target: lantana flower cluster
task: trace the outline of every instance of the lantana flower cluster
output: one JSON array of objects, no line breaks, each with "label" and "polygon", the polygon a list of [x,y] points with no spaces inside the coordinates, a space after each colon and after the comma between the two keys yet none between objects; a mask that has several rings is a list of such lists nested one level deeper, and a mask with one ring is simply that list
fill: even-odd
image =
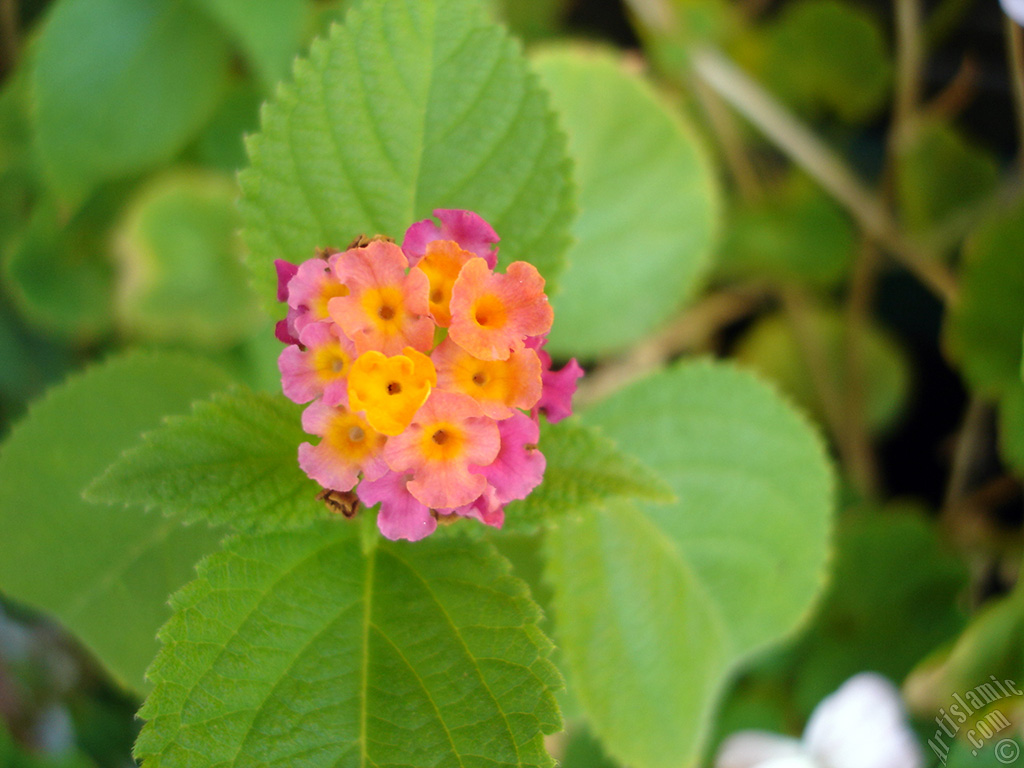
[{"label": "lantana flower cluster", "polygon": [[556,372],[544,347],[553,318],[542,275],[528,262],[512,262],[503,274],[496,270],[498,236],[485,220],[471,211],[442,209],[407,230],[400,246],[385,236],[358,239],[346,251],[325,250],[299,265],[277,260],[278,299],[288,305],[287,317],[277,324],[276,336],[287,345],[279,359],[284,394],[296,403],[309,404],[302,416],[303,429],[320,440],[299,445],[299,466],[327,491],[354,492],[365,506],[381,505],[376,522],[386,538],[417,540],[433,532],[439,522],[469,517],[499,528],[503,524],[505,504],[526,497],[542,480],[546,461],[538,446],[540,412],[552,423],[571,414],[571,399],[583,369],[573,360]]}]

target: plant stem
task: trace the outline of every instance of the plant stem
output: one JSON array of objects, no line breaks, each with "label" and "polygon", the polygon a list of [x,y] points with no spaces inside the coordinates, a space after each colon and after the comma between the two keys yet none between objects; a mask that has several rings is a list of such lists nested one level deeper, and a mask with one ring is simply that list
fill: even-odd
[{"label": "plant stem", "polygon": [[18,10],[16,0],[0,0],[0,47],[2,47],[2,56],[0,56],[0,74],[5,76],[15,68],[20,56],[20,41],[18,29]]},{"label": "plant stem", "polygon": [[921,33],[921,13],[918,0],[898,0],[895,4],[895,23],[897,40],[896,59],[896,91],[894,103],[894,125],[890,138],[899,149],[910,140],[915,128],[918,105],[921,99],[921,85],[924,57]]},{"label": "plant stem", "polygon": [[877,462],[865,417],[867,380],[864,349],[870,325],[870,316],[880,254],[875,245],[865,239],[861,243],[854,265],[846,307],[846,317],[844,343],[844,370],[843,435],[846,442],[845,452],[848,457],[851,480],[858,491],[869,497],[876,498],[881,490]]},{"label": "plant stem", "polygon": [[760,201],[762,195],[761,185],[757,172],[745,147],[736,123],[719,95],[698,78],[693,78],[694,90],[718,139],[725,161],[736,184],[737,189],[742,199],[748,202]]},{"label": "plant stem", "polygon": [[958,292],[955,279],[947,267],[904,236],[882,203],[817,136],[721,54],[710,48],[703,48],[693,52],[693,63],[697,73],[704,81],[757,127],[784,152],[814,178],[846,208],[869,236],[888,251],[947,304],[955,302]]},{"label": "plant stem", "polygon": [[968,403],[957,437],[942,507],[942,516],[950,515],[971,490],[977,457],[982,453],[988,442],[993,409],[989,403],[975,396]]},{"label": "plant stem", "polygon": [[1013,88],[1014,101],[1019,140],[1018,153],[1018,164],[1024,172],[1024,30],[1012,20],[1006,17],[1005,24],[1008,46],[1008,62]]}]

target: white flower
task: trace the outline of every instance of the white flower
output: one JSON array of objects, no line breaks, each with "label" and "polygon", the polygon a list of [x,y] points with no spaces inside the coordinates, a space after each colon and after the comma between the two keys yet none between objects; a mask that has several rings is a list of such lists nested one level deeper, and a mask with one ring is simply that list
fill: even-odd
[{"label": "white flower", "polygon": [[1004,12],[1019,25],[1024,26],[1024,0],[1000,0],[1001,5]]},{"label": "white flower", "polygon": [[845,682],[837,691],[820,702],[813,712],[801,740],[758,731],[744,731],[728,737],[720,747],[715,763],[715,768],[922,768],[923,758],[919,744],[908,726],[898,691],[886,678],[874,673],[862,673]]}]

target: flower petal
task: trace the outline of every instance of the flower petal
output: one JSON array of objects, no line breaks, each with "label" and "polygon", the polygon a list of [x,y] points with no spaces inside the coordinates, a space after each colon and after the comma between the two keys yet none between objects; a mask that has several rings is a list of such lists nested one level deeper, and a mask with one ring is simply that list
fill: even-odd
[{"label": "flower petal", "polygon": [[464,350],[450,338],[446,338],[435,350],[432,358],[437,369],[438,384],[440,388],[467,394],[479,402],[485,414],[491,418],[504,419],[511,416],[516,408],[528,410],[537,404],[542,391],[541,360],[534,350],[525,348],[512,352],[506,360],[480,360]]},{"label": "flower petal", "polygon": [[398,245],[385,241],[374,241],[363,247],[350,249],[337,256],[333,266],[336,276],[348,286],[348,295],[332,299],[327,306],[330,316],[354,343],[359,354],[375,349],[389,356],[399,354],[406,345],[427,352],[433,344],[434,323],[428,315],[429,281],[423,271],[413,270],[406,274],[407,260]]},{"label": "flower petal", "polygon": [[897,689],[889,680],[876,673],[861,673],[849,679],[835,692],[820,702],[810,717],[803,738],[806,749],[817,761],[832,768],[920,768],[923,764],[923,757],[916,738],[908,726],[901,698]]},{"label": "flower petal", "polygon": [[545,281],[533,265],[526,262],[511,263],[505,275],[492,273],[482,258],[473,258],[466,263],[453,287],[450,305],[452,318],[448,335],[460,346],[475,357],[486,360],[507,360],[511,352],[523,348],[526,337],[544,335],[549,331],[554,313],[544,292]]},{"label": "flower petal", "polygon": [[483,467],[475,466],[470,468],[482,474],[493,489],[495,501],[502,505],[514,500],[525,499],[542,481],[547,461],[538,448],[539,426],[535,420],[517,411],[513,416],[498,423],[501,444],[498,455],[489,465]]},{"label": "flower petal", "polygon": [[439,226],[429,219],[418,222],[409,227],[402,241],[402,247],[413,266],[425,255],[429,243],[436,240],[450,240],[455,242],[464,250],[484,259],[492,270],[497,264],[497,250],[495,245],[500,239],[493,229],[482,217],[471,211],[455,209],[436,209],[432,212],[441,222]]},{"label": "flower petal", "polygon": [[331,266],[331,261],[320,258],[312,258],[300,264],[295,274],[290,280],[287,287],[288,294],[287,299],[289,307],[295,312],[293,324],[298,333],[309,323],[327,320],[329,302],[336,297],[348,295],[348,288],[336,278]]},{"label": "flower petal", "polygon": [[725,739],[719,748],[714,763],[715,768],[762,768],[766,764],[788,759],[798,761],[795,765],[805,765],[812,768],[800,742],[796,739],[767,732],[750,730],[738,732]]},{"label": "flower petal", "polygon": [[429,508],[418,501],[408,490],[406,486],[409,476],[389,471],[377,480],[363,480],[357,488],[357,494],[364,505],[371,507],[376,504],[381,504],[377,519],[378,528],[385,537],[392,540],[403,539],[417,541],[432,533],[436,529],[437,523]]},{"label": "flower petal", "polygon": [[480,405],[466,395],[435,389],[417,413],[409,427],[400,434],[390,438],[385,448],[385,459],[393,471],[413,474],[413,479],[408,484],[409,491],[423,504],[434,509],[454,508],[471,503],[483,492],[486,482],[483,476],[470,471],[470,464],[484,465],[493,462],[501,445],[497,423],[483,415]]}]

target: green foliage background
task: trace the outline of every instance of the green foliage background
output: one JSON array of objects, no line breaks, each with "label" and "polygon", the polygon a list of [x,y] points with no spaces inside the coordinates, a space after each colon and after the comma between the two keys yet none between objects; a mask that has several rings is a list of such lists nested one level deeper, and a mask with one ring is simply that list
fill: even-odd
[{"label": "green foliage background", "polygon": [[[1017,146],[970,134],[970,75],[926,89],[927,64],[968,16],[972,2],[894,2],[892,19],[852,0],[544,2],[537,0],[43,0],[0,5],[0,749],[0,766],[108,766],[137,759],[147,766],[505,765],[662,768],[712,764],[721,740],[747,727],[798,736],[818,702],[859,671],[879,671],[898,685],[928,762],[933,717],[952,697],[994,675],[1024,675],[1020,516],[1024,470],[1024,222]],[[274,258],[297,262],[367,232],[395,236],[436,208],[475,209],[500,233],[500,261],[529,260],[544,274],[557,316],[548,348],[560,363],[576,356],[587,368],[573,418],[542,429],[546,481],[494,531],[466,521],[414,544],[379,539],[372,509],[347,522],[328,512],[295,462],[301,409],[282,398],[276,364]],[[1024,77],[1009,76],[1006,123],[1024,114]],[[998,765],[990,744],[977,758],[961,740],[947,764]],[[1024,31],[1005,23],[1010,59],[1024,68]],[[614,10],[622,26],[588,27],[600,8]],[[1018,734],[1024,708],[1005,702]]]}]

